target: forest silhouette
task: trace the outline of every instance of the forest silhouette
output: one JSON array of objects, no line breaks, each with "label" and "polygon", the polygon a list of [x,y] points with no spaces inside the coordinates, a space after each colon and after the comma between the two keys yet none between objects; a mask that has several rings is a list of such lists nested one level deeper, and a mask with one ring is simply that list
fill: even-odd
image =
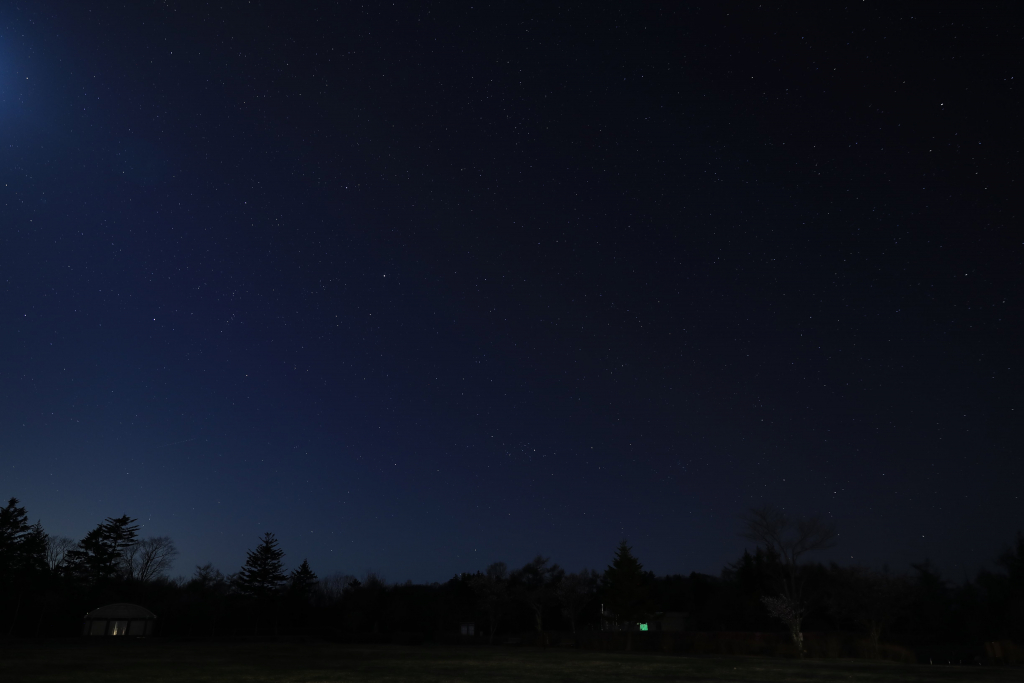
[{"label": "forest silhouette", "polygon": [[792,518],[770,505],[751,510],[736,530],[755,544],[716,576],[698,573],[658,576],[646,570],[625,539],[611,552],[606,569],[569,572],[542,555],[513,570],[502,562],[471,568],[440,584],[390,583],[379,573],[318,575],[305,559],[290,564],[283,545],[271,531],[260,537],[236,570],[225,573],[210,564],[195,567],[190,576],[170,577],[177,548],[168,537],[140,538],[136,520],[127,515],[106,518],[79,540],[47,534],[41,523],[30,524],[28,511],[13,497],[0,511],[0,637],[44,638],[81,636],[83,614],[108,603],[136,603],[158,615],[158,638],[255,639],[313,638],[349,642],[450,642],[561,645],[607,649],[656,649],[806,656],[854,656],[912,661],[1024,663],[1024,535],[1000,556],[994,568],[958,583],[946,581],[928,561],[912,565],[909,572],[816,562],[812,556],[835,541],[835,529],[820,517]]}]

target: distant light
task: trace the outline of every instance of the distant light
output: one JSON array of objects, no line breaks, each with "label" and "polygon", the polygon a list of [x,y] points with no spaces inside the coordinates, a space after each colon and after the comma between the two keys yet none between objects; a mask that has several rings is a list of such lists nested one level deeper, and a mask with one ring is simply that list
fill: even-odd
[{"label": "distant light", "polygon": [[649,630],[648,625],[647,623],[641,623],[640,625],[639,623],[640,631],[647,631]]}]

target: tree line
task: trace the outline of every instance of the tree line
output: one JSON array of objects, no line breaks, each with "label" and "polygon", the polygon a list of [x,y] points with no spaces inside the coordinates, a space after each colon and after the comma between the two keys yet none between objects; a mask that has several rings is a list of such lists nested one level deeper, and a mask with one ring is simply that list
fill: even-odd
[{"label": "tree line", "polygon": [[834,543],[835,529],[820,517],[791,518],[781,510],[767,505],[750,511],[740,531],[754,546],[716,575],[697,573],[657,576],[645,569],[626,541],[621,542],[604,570],[569,572],[542,555],[515,569],[500,561],[456,575],[444,583],[396,584],[371,571],[360,578],[342,573],[319,576],[304,558],[287,571],[284,552],[274,533],[263,534],[237,571],[225,574],[209,563],[195,568],[190,577],[171,578],[168,574],[178,550],[168,537],[139,538],[137,521],[125,515],[105,519],[80,540],[48,535],[40,523],[30,524],[26,509],[13,497],[0,511],[0,635],[20,638],[80,635],[84,613],[113,601],[138,603],[157,613],[159,635],[192,638],[301,636],[342,640],[415,642],[451,638],[490,643],[523,639],[546,646],[556,635],[619,631],[628,649],[644,629],[684,629],[689,632],[753,632],[786,634],[797,654],[805,652],[805,633],[852,633],[864,642],[866,656],[880,656],[889,643],[911,650],[920,658],[972,658],[986,642],[1024,643],[1024,535],[999,557],[996,568],[959,583],[947,582],[928,561],[912,565],[909,572],[825,564],[808,558]]}]

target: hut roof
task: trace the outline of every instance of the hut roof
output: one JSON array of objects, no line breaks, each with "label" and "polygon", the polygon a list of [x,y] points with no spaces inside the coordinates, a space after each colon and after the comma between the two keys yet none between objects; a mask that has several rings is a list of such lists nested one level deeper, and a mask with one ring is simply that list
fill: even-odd
[{"label": "hut roof", "polygon": [[144,607],[135,604],[125,603],[117,603],[100,607],[89,612],[85,617],[86,619],[109,620],[119,620],[156,619],[156,615]]}]

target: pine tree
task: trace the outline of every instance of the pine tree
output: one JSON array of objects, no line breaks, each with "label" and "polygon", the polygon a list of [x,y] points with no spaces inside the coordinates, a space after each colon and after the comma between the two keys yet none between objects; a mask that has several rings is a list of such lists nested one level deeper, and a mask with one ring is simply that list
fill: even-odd
[{"label": "pine tree", "polygon": [[266,599],[279,593],[286,578],[283,569],[282,559],[284,555],[283,551],[278,548],[278,542],[273,533],[267,532],[261,538],[261,544],[253,551],[247,551],[247,561],[240,571],[236,579],[236,586],[241,594],[258,599]]},{"label": "pine tree", "polygon": [[20,546],[30,529],[25,508],[18,505],[18,499],[12,497],[8,502],[7,506],[0,508],[0,577],[7,577],[13,574],[19,562]]},{"label": "pine tree", "polygon": [[289,577],[289,590],[295,596],[303,600],[308,600],[312,594],[318,582],[318,577],[310,568],[306,559],[304,559],[300,566],[292,572]]},{"label": "pine tree", "polygon": [[30,527],[20,544],[18,563],[18,569],[31,576],[39,576],[45,573],[48,567],[46,557],[48,536],[42,526],[40,521]]},{"label": "pine tree", "polygon": [[45,571],[46,535],[40,523],[29,525],[27,513],[24,507],[20,507],[18,499],[10,498],[6,506],[0,509],[0,583],[20,582],[33,575],[40,574]]},{"label": "pine tree", "polygon": [[[633,556],[627,543],[624,539],[619,546],[612,564],[606,568],[603,578],[606,606],[618,622],[624,625],[628,632],[632,631],[635,624],[646,618],[649,611],[647,583],[647,577],[639,560]],[[631,647],[631,636],[627,635],[627,648]]]},{"label": "pine tree", "polygon": [[94,582],[107,580],[124,575],[124,567],[125,551],[134,546],[137,540],[138,525],[133,524],[138,520],[123,515],[118,518],[107,518],[94,529],[79,543],[79,547],[69,553],[69,562],[75,574]]}]

